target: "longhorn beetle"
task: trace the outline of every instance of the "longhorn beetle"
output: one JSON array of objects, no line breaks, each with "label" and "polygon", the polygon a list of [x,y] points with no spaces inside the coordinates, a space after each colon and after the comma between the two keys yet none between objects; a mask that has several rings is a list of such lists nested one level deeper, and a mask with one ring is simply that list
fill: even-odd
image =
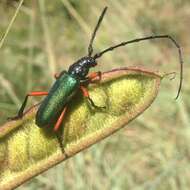
[{"label": "longhorn beetle", "polygon": [[37,111],[36,118],[36,124],[40,127],[46,127],[52,125],[54,126],[53,129],[56,132],[59,128],[62,122],[68,106],[69,102],[78,91],[81,90],[83,94],[87,99],[92,107],[97,108],[103,108],[96,105],[90,97],[85,85],[92,82],[96,79],[101,80],[101,72],[94,72],[88,75],[90,68],[97,66],[97,59],[107,52],[111,51],[119,47],[129,44],[147,40],[160,39],[168,39],[177,47],[179,56],[180,68],[180,81],[178,90],[176,98],[177,99],[180,93],[182,85],[183,75],[183,61],[181,49],[175,39],[168,35],[154,35],[146,37],[138,38],[120,43],[105,49],[104,50],[93,55],[93,42],[95,38],[98,29],[102,21],[108,7],[105,7],[102,12],[99,18],[91,37],[90,42],[88,48],[88,55],[81,58],[69,67],[68,71],[62,71],[59,75],[55,75],[56,80],[49,92],[41,91],[28,93],[26,96],[24,101],[18,112],[17,116],[10,119],[17,119],[22,118],[25,107],[29,96],[46,96],[39,107]]}]

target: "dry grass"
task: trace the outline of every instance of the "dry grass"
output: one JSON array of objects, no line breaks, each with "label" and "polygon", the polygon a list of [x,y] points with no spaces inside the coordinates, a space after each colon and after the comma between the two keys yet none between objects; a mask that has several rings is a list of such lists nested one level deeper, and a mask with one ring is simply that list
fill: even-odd
[{"label": "dry grass", "polygon": [[[0,51],[1,62],[0,67],[0,115],[2,124],[8,116],[15,114],[27,91],[38,90],[48,90],[53,79],[52,73],[65,69],[77,59],[85,54],[91,32],[103,7],[107,5],[109,10],[98,34],[94,46],[97,51],[121,41],[152,34],[170,34],[176,38],[183,48],[185,62],[184,67],[184,87],[180,97],[176,102],[174,98],[178,87],[178,78],[172,81],[165,79],[162,84],[159,96],[152,106],[141,116],[131,123],[129,128],[121,131],[73,158],[37,177],[23,186],[18,190],[31,189],[54,189],[58,190],[67,189],[79,190],[88,189],[112,189],[116,190],[137,189],[189,189],[190,183],[189,161],[190,157],[190,123],[189,118],[190,102],[188,96],[189,92],[190,72],[189,62],[190,44],[189,30],[190,20],[190,3],[186,0],[153,1],[123,0],[114,1],[110,0],[103,1],[99,0],[93,2],[89,1],[59,0],[53,1],[38,0],[34,1],[26,1],[20,10],[18,15],[8,34]],[[175,71],[179,72],[177,51],[171,44],[164,40],[135,44],[117,50],[102,57],[96,70],[105,70],[132,65],[168,72]],[[7,6],[3,0],[0,4],[0,34],[3,35],[19,3],[15,2]],[[31,99],[30,104],[38,100]]]}]

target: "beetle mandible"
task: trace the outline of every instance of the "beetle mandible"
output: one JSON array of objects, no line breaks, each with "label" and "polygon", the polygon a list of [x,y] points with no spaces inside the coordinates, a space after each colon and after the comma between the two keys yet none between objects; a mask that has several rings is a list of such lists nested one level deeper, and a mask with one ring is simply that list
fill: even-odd
[{"label": "beetle mandible", "polygon": [[53,131],[57,132],[62,122],[68,106],[69,102],[78,91],[81,90],[83,94],[87,99],[91,105],[96,108],[103,108],[96,105],[90,97],[87,89],[85,84],[93,82],[94,79],[98,79],[101,80],[101,72],[95,72],[88,75],[90,68],[97,66],[97,59],[107,52],[128,44],[134,43],[147,40],[159,39],[163,38],[168,39],[177,47],[179,55],[180,69],[180,81],[178,90],[176,98],[177,99],[180,93],[182,85],[183,73],[183,61],[181,49],[176,40],[169,35],[154,35],[146,37],[138,38],[131,40],[123,42],[105,49],[104,50],[93,55],[93,42],[95,38],[98,29],[100,25],[107,10],[107,7],[105,7],[102,12],[99,18],[91,37],[90,42],[88,48],[88,55],[81,58],[69,67],[68,71],[62,71],[59,75],[55,75],[56,80],[49,92],[40,91],[36,92],[32,92],[27,94],[23,103],[20,108],[16,117],[10,119],[17,119],[22,118],[25,107],[29,96],[46,96],[40,105],[37,111],[36,118],[36,122],[37,126],[42,127],[53,125]]}]

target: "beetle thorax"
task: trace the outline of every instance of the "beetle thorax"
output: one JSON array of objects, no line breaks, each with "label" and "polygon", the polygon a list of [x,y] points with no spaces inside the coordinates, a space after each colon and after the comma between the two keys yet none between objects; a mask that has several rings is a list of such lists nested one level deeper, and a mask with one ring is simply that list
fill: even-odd
[{"label": "beetle thorax", "polygon": [[97,63],[93,57],[84,57],[80,59],[69,67],[68,73],[72,75],[78,79],[81,80],[85,79],[88,73],[90,68],[93,67],[97,65]]}]

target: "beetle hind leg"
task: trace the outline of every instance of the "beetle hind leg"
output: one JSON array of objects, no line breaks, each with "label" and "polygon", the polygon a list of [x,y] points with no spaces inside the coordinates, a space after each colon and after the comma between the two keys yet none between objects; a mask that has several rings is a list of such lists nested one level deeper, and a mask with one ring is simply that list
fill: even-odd
[{"label": "beetle hind leg", "polygon": [[21,106],[19,110],[17,115],[14,117],[10,117],[6,119],[10,120],[14,120],[19,119],[23,117],[23,113],[27,103],[29,95],[30,96],[41,96],[48,95],[48,92],[40,91],[35,91],[37,92],[32,92],[27,94],[25,97],[24,101]]},{"label": "beetle hind leg", "polygon": [[55,132],[55,134],[57,138],[59,145],[61,149],[61,152],[66,156],[64,157],[68,158],[68,156],[64,148],[62,137],[60,134],[61,133]]},{"label": "beetle hind leg", "polygon": [[66,157],[67,159],[68,156],[65,151],[64,149],[63,140],[62,142],[62,137],[58,131],[61,125],[65,115],[67,108],[68,107],[65,107],[62,112],[57,121],[56,120],[56,124],[54,126],[53,130],[55,133],[59,144],[62,152]]},{"label": "beetle hind leg", "polygon": [[65,107],[62,112],[57,121],[56,122],[56,123],[53,129],[55,133],[57,130],[58,132],[58,128],[59,129],[62,122],[64,118],[65,112],[66,114],[67,107]]}]

